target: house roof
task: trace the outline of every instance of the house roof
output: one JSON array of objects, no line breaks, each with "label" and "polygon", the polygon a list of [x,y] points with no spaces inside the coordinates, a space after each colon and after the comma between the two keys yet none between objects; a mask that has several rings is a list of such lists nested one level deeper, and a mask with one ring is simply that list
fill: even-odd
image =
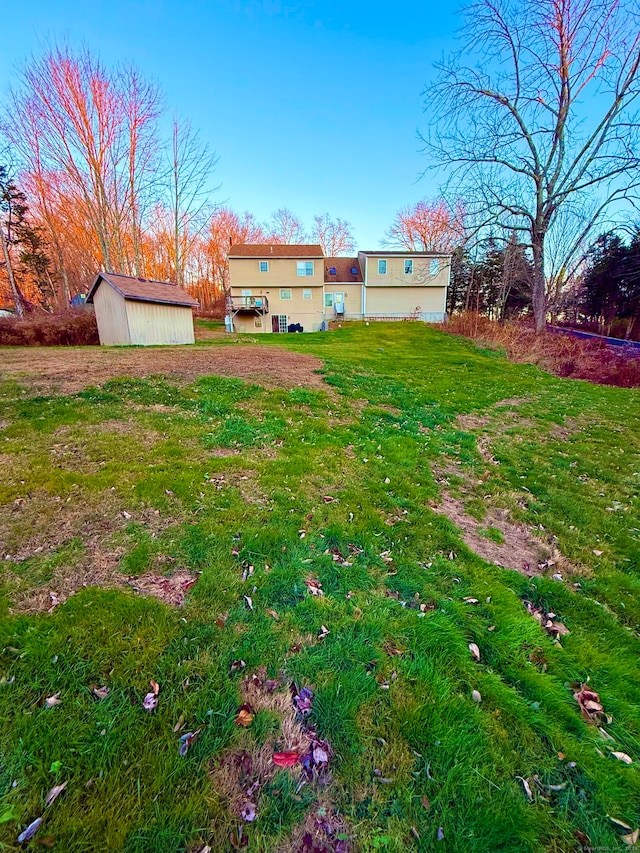
[{"label": "house roof", "polygon": [[[324,279],[325,283],[335,282],[342,283],[347,283],[352,282],[357,283],[363,281],[360,265],[357,258],[339,257],[325,258],[325,268]],[[329,271],[335,268],[335,274]],[[356,273],[351,272],[352,268],[356,270]]]},{"label": "house roof", "polygon": [[320,244],[274,244],[236,244],[231,247],[228,254],[228,258],[257,258],[261,259],[278,258],[320,258],[324,257]]},{"label": "house roof", "polygon": [[451,257],[451,253],[441,252],[417,251],[397,251],[374,250],[370,251],[360,251],[360,254],[367,256],[380,257],[423,257],[446,258]]},{"label": "house roof", "polygon": [[110,284],[120,295],[129,300],[194,307],[198,305],[197,300],[193,299],[187,292],[173,283],[154,281],[139,277],[125,276],[109,272],[101,272],[97,276],[87,296],[86,303],[92,303],[94,295],[98,287],[103,280]]}]

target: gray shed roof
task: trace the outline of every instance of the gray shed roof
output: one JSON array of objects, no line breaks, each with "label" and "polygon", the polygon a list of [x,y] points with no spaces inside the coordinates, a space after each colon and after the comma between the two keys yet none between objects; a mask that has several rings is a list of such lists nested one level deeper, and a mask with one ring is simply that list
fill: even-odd
[{"label": "gray shed roof", "polygon": [[101,272],[97,276],[87,296],[86,303],[92,303],[94,295],[98,287],[103,280],[110,284],[124,299],[146,302],[169,304],[192,307],[198,306],[198,302],[194,299],[183,289],[172,283],[154,281],[139,277],[125,276],[109,272]]}]

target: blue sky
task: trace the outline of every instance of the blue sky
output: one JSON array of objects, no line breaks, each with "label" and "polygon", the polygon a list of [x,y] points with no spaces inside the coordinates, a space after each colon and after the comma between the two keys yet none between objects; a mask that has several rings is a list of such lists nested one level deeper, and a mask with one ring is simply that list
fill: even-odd
[{"label": "blue sky", "polygon": [[277,207],[289,207],[308,223],[314,213],[328,212],[352,222],[359,248],[376,248],[399,207],[437,193],[437,182],[430,176],[419,179],[426,165],[416,132],[429,121],[422,92],[432,75],[432,63],[453,50],[457,7],[453,0],[431,3],[414,0],[383,4],[330,0],[297,3],[284,0],[154,0],[109,0],[32,0],[12,5],[4,20],[6,26],[0,58],[0,92],[5,93],[17,67],[49,41],[89,44],[108,62],[132,61],[149,77],[160,83],[170,109],[189,119],[220,158],[212,184],[221,184],[215,198],[239,211],[248,210],[263,221]]}]

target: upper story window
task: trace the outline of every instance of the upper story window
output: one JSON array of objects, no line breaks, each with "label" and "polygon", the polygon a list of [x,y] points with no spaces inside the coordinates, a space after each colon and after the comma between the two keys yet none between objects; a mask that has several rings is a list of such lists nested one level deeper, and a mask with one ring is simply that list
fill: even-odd
[{"label": "upper story window", "polygon": [[413,260],[411,259],[405,259],[404,264],[404,274],[407,275],[412,275],[413,273]]},{"label": "upper story window", "polygon": [[312,298],[312,290],[310,289],[303,289],[302,293],[303,297],[303,300],[311,300]]},{"label": "upper story window", "polygon": [[386,275],[387,273],[387,260],[385,259],[379,259],[378,262],[378,274],[381,275]]},{"label": "upper story window", "polygon": [[297,276],[314,276],[314,261],[302,261],[297,263]]},{"label": "upper story window", "polygon": [[280,296],[281,300],[290,300],[292,297],[292,293],[291,289],[280,289]]},{"label": "upper story window", "polygon": [[439,271],[439,259],[431,259],[429,267],[429,272],[431,276],[437,275]]},{"label": "upper story window", "polygon": [[259,270],[261,273],[265,273],[269,271],[269,262],[267,261],[260,261],[259,264]]}]

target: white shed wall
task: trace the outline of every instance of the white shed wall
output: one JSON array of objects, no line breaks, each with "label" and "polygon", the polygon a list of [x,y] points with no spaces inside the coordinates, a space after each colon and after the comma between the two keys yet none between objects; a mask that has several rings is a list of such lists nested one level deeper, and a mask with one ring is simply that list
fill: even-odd
[{"label": "white shed wall", "polygon": [[108,346],[115,345],[126,345],[131,343],[129,332],[129,326],[124,298],[110,285],[102,280],[93,296],[95,312],[99,335],[100,344]]},{"label": "white shed wall", "polygon": [[194,330],[192,309],[188,306],[180,306],[131,300],[125,301],[130,337],[130,344],[137,345],[190,344],[194,343]]}]

